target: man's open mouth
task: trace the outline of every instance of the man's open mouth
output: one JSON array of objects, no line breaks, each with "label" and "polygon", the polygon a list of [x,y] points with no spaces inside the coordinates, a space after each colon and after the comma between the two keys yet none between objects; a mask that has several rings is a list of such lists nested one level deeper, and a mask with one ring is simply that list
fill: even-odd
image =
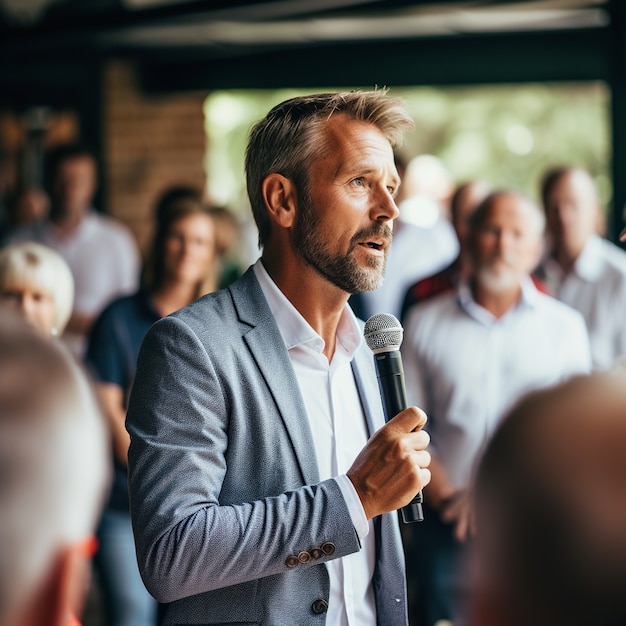
[{"label": "man's open mouth", "polygon": [[372,241],[367,241],[360,244],[373,249],[378,250],[382,250],[384,247],[384,242]]}]

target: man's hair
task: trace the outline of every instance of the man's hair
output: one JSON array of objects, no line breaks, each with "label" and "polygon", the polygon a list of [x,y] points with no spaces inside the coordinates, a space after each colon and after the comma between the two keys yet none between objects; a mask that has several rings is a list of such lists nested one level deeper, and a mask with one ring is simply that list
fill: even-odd
[{"label": "man's hair", "polygon": [[11,312],[3,312],[0,323],[0,623],[4,623],[24,609],[50,572],[61,551],[84,540],[92,535],[100,514],[110,479],[110,463],[109,436],[90,384],[74,358],[58,343],[42,336]]},{"label": "man's hair", "polygon": [[513,190],[501,189],[492,192],[481,202],[470,217],[470,242],[474,239],[477,232],[481,228],[494,204],[500,199],[507,196],[514,197],[527,204],[532,210],[532,214],[534,218],[534,224],[535,234],[539,237],[543,234],[545,226],[545,215],[537,205],[527,196],[520,192]]},{"label": "man's hair", "polygon": [[34,242],[24,242],[10,245],[0,251],[0,292],[7,288],[27,285],[38,289],[52,296],[54,301],[55,315],[55,327],[59,335],[63,332],[69,320],[74,305],[74,280],[70,269],[66,262],[55,250]]},{"label": "man's hair", "polygon": [[571,626],[614,626],[626,624],[626,457],[626,378],[623,371],[575,377],[555,387],[533,392],[518,402],[504,419],[485,451],[477,472],[476,489],[478,557],[492,595],[505,608],[508,626],[556,624]]},{"label": "man's hair", "polygon": [[413,121],[400,99],[389,97],[385,89],[378,90],[313,94],[284,101],[270,110],[266,117],[253,126],[250,133],[245,160],[247,188],[252,210],[259,232],[259,246],[265,245],[270,235],[271,225],[262,194],[262,183],[270,173],[278,173],[293,181],[302,197],[307,197],[309,188],[308,172],[312,163],[325,156],[328,148],[321,139],[324,126],[331,116],[339,114],[375,125],[389,141],[393,148],[401,145],[406,131],[413,128]]},{"label": "man's hair", "polygon": [[555,185],[565,176],[574,173],[580,173],[589,179],[590,183],[595,190],[595,183],[588,171],[581,167],[565,165],[559,165],[551,168],[545,172],[541,180],[540,189],[541,198],[544,209],[547,207],[549,195],[550,195]]}]

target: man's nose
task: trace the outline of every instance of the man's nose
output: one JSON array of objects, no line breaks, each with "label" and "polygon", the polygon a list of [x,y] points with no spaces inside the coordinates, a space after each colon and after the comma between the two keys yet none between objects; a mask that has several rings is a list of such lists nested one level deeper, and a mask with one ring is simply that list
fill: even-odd
[{"label": "man's nose", "polygon": [[385,188],[379,195],[376,203],[374,219],[380,222],[386,222],[394,220],[399,216],[399,211],[394,198],[389,191]]}]

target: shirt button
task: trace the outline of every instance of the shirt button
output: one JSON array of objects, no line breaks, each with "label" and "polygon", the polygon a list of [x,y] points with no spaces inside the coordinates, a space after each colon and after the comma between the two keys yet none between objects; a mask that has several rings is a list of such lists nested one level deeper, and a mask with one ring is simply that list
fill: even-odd
[{"label": "shirt button", "polygon": [[298,565],[299,563],[298,557],[294,555],[289,555],[291,556],[288,556],[285,562],[287,566],[288,567],[292,568]]},{"label": "shirt button", "polygon": [[324,554],[328,556],[333,554],[335,551],[335,544],[331,542],[325,542],[321,547],[322,550]]},{"label": "shirt button", "polygon": [[328,608],[328,604],[325,600],[321,599],[317,599],[312,605],[312,609],[315,614],[322,614],[327,612]]}]

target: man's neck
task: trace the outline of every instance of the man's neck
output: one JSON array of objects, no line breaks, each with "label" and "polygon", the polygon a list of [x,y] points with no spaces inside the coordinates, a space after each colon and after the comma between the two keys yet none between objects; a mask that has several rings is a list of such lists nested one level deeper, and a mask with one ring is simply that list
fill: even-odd
[{"label": "man's neck", "polygon": [[475,302],[488,311],[495,317],[499,319],[504,315],[518,303],[521,297],[521,287],[519,284],[512,288],[499,291],[492,290],[482,285],[474,279],[471,286],[473,295]]},{"label": "man's neck", "polygon": [[264,252],[262,262],[269,275],[281,291],[308,323],[323,340],[325,345],[324,353],[330,363],[335,350],[337,328],[349,295],[323,278],[310,266],[300,264],[295,268],[296,263],[273,262],[272,257]]},{"label": "man's neck", "polygon": [[582,252],[582,248],[574,250],[562,247],[553,249],[552,256],[562,270],[564,274],[569,274],[572,270],[577,260]]},{"label": "man's neck", "polygon": [[82,212],[64,213],[53,213],[50,218],[58,234],[62,236],[66,236],[74,232],[80,225],[88,210]]}]

